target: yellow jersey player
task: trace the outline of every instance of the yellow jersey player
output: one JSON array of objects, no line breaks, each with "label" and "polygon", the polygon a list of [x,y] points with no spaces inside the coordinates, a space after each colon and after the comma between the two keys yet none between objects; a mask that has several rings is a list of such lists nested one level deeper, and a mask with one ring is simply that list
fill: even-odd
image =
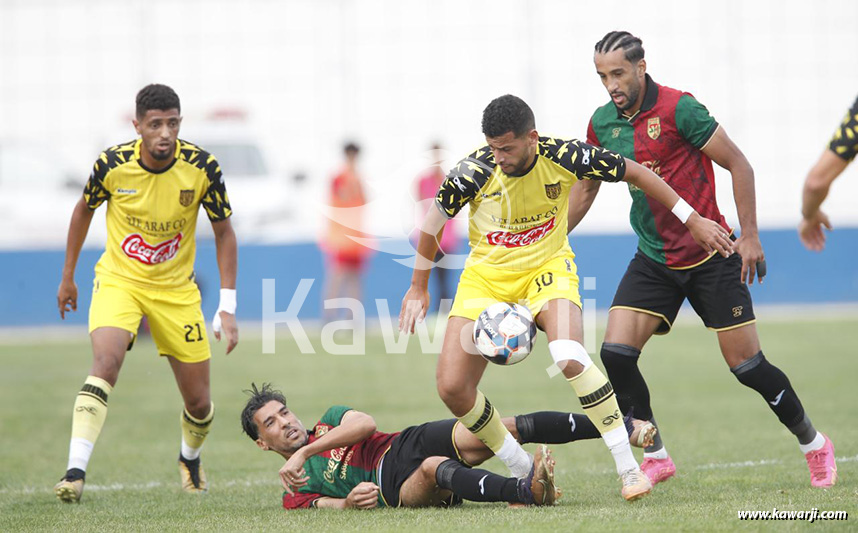
[{"label": "yellow jersey player", "polygon": [[804,246],[810,250],[819,252],[824,249],[826,238],[822,228],[833,229],[827,215],[820,208],[828,194],[833,181],[846,169],[858,153],[858,97],[852,106],[847,112],[840,126],[835,132],[827,148],[823,152],[815,165],[809,172],[805,180],[802,199],[802,220],[798,227],[799,237]]},{"label": "yellow jersey player", "polygon": [[236,298],[237,244],[230,220],[231,211],[219,165],[214,156],[178,137],[181,121],[179,96],[168,86],[153,84],[141,89],[136,98],[136,118],[133,122],[140,139],[106,149],[97,160],[80,201],[76,204],[70,223],[64,268],[57,298],[61,317],[77,308],[77,289],[74,278],[76,263],[95,210],[106,201],[108,239],[105,251],[96,266],[88,325],[93,351],[93,364],[74,405],[67,472],[54,490],[62,502],[79,502],[91,453],[106,419],[108,401],[128,349],[132,347],[142,315],[146,316],[159,354],[168,358],[185,404],[181,417],[182,439],[179,466],[184,491],[203,492],[207,487],[199,453],[214,416],[209,387],[209,366],[210,352],[198,288],[194,282],[195,230],[200,205],[204,208],[214,231],[221,282],[220,303],[213,322],[214,336],[220,341],[222,331],[227,340],[227,354],[237,345],[238,331],[235,318]]},{"label": "yellow jersey player", "polygon": [[494,302],[525,302],[548,337],[550,354],[573,388],[589,418],[593,421],[612,453],[623,484],[622,496],[630,501],[648,494],[652,488],[632,454],[612,386],[592,361],[583,344],[583,326],[577,272],[568,240],[566,214],[571,187],[580,179],[625,181],[640,188],[675,212],[703,248],[729,255],[733,249],[727,234],[715,222],[702,218],[654,173],[616,153],[581,142],[538,136],[533,112],[522,99],[507,94],[492,101],[483,112],[482,129],[488,144],[460,162],[447,176],[436,197],[436,209],[430,211],[420,233],[417,258],[411,284],[403,300],[400,316],[400,331],[413,333],[415,321],[422,319],[429,305],[428,280],[444,223],[466,205],[470,205],[469,242],[471,250],[454,299],[437,368],[437,387],[441,398],[457,419],[509,467],[514,477],[525,478],[534,469],[533,461],[504,426],[497,411],[477,387],[487,363],[474,349],[470,334],[474,321],[486,306]]}]

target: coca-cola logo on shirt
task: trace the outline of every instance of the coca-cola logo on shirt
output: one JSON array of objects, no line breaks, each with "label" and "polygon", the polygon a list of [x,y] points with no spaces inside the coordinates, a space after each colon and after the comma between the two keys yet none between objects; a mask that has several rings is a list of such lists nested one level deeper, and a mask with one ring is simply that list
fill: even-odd
[{"label": "coca-cola logo on shirt", "polygon": [[181,232],[171,239],[153,246],[146,242],[141,235],[136,233],[127,236],[121,243],[121,247],[124,253],[129,257],[148,265],[153,265],[162,263],[171,259],[177,254],[182,236]]},{"label": "coca-cola logo on shirt", "polygon": [[543,239],[555,227],[556,217],[553,217],[541,225],[519,232],[494,231],[487,234],[487,239],[489,244],[496,246],[502,245],[507,248],[513,248],[530,245]]}]

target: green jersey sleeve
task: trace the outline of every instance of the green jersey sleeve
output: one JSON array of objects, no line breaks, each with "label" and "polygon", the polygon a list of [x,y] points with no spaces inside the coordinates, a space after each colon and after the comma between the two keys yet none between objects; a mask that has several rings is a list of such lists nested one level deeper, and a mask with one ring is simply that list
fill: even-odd
[{"label": "green jersey sleeve", "polygon": [[684,94],[679,100],[676,106],[675,113],[675,120],[679,133],[694,146],[699,149],[706,145],[714,134],[718,126],[717,122],[709,113],[706,107],[698,101],[692,95]]},{"label": "green jersey sleeve", "polygon": [[336,405],[329,408],[324,414],[320,420],[320,423],[332,426],[333,427],[339,426],[345,413],[354,410],[350,407],[340,405]]}]

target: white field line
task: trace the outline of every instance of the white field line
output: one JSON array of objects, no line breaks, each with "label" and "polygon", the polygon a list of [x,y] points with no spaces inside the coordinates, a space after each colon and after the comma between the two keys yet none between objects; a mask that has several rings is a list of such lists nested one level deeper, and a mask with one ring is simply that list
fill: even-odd
[{"label": "white field line", "polygon": [[[158,481],[151,481],[144,483],[131,483],[127,484],[119,483],[114,483],[106,485],[92,484],[86,484],[85,488],[85,492],[93,491],[98,492],[129,491],[144,491],[163,487],[169,485]],[[223,483],[218,483],[216,487],[248,487],[264,485],[279,486],[276,476],[266,479],[244,480],[234,480]],[[49,487],[24,487],[22,488],[4,488],[0,489],[0,494],[21,495],[26,495],[44,492],[49,490]]]},{"label": "white field line", "polygon": [[[157,481],[151,481],[146,483],[132,483],[128,484],[114,483],[108,485],[86,484],[85,492],[144,491],[163,487],[167,485]],[[691,470],[706,470],[740,468],[745,468],[776,465],[784,462],[779,459],[763,459],[765,460],[723,463],[712,463],[691,467]],[[280,488],[275,476],[263,479],[234,480],[216,484],[216,488],[243,487],[249,487],[267,485]],[[0,494],[18,495],[29,495],[51,491],[50,487],[39,487],[5,488],[0,489]],[[858,455],[847,457],[836,457],[837,463],[858,462]]]}]

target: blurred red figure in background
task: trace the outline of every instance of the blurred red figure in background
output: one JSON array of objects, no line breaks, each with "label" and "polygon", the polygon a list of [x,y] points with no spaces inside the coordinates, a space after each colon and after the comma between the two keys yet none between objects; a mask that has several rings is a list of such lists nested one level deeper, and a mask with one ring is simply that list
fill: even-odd
[{"label": "blurred red figure in background", "polygon": [[[329,205],[332,209],[329,218],[328,230],[321,246],[326,256],[327,273],[324,294],[325,300],[343,297],[361,300],[361,278],[370,250],[359,241],[368,237],[363,232],[366,199],[361,178],[357,171],[357,159],[360,149],[358,145],[350,142],[344,146],[345,164],[331,182]],[[337,308],[325,309],[323,304],[323,313],[326,320],[331,320]]]},{"label": "blurred red figure in background", "polygon": [[[416,242],[419,231],[428,209],[436,209],[434,200],[445,177],[444,173],[440,165],[442,161],[441,146],[435,143],[431,148],[431,159],[432,165],[419,175],[416,180],[416,188],[417,196],[420,201],[417,224],[417,229],[411,237]],[[450,219],[446,224],[439,245],[439,249],[434,259],[437,264],[446,254],[457,253],[460,242],[455,219]],[[432,273],[438,285],[439,303],[445,299],[453,300],[455,283],[451,283],[451,273],[449,268],[435,268]]]}]

